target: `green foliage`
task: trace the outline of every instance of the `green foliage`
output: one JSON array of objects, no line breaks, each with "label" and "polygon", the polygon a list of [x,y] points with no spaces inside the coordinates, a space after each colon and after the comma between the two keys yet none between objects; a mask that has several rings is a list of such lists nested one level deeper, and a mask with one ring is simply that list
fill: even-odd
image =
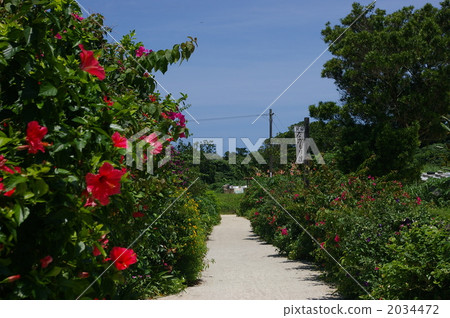
[{"label": "green foliage", "polygon": [[[186,144],[181,142],[177,145],[177,149],[190,171],[195,171],[196,175],[198,175],[203,185],[207,185],[207,188],[220,192],[225,184],[241,185],[245,184],[244,178],[250,176],[254,170],[254,165],[242,164],[242,163],[249,153],[245,148],[237,148],[235,153],[226,152],[223,157],[217,156],[215,145],[207,142],[197,146],[195,151],[191,143]],[[193,157],[199,156],[199,163],[193,163]],[[216,155],[214,159],[210,157]]]},{"label": "green foliage", "polygon": [[223,193],[219,193],[215,195],[217,196],[221,214],[237,214],[238,212],[240,203],[244,196],[244,194],[235,194]]},{"label": "green foliage", "polygon": [[[448,272],[450,268],[448,232],[448,222],[434,215],[434,205],[404,188],[402,182],[376,179],[362,170],[358,174],[344,175],[338,171],[327,166],[312,168],[305,177],[304,172],[292,169],[289,174],[277,175],[272,178],[257,178],[258,182],[286,209],[287,213],[259,186],[252,186],[246,193],[240,207],[241,213],[250,219],[254,231],[264,240],[275,245],[281,253],[292,259],[305,259],[314,260],[326,273],[325,277],[335,284],[340,294],[347,298],[368,298],[367,294],[323,250],[324,248],[369,292],[376,298],[393,299],[447,299]],[[305,186],[304,177],[309,178],[309,187]]]},{"label": "green foliage", "polygon": [[[156,170],[154,175],[124,165],[126,149],[115,146],[111,136],[117,131],[122,136],[131,136],[145,129],[168,135],[175,141],[189,133],[184,125],[167,114],[178,114],[187,96],[182,94],[178,99],[156,93],[153,76],[141,69],[141,64],[149,71],[165,72],[170,64],[187,60],[194,51],[197,40],[193,38],[170,49],[136,55],[143,43],[135,43],[133,32],[124,37],[119,44],[106,42],[102,15],[92,15],[84,19],[79,18],[80,8],[72,0],[50,1],[26,1],[4,0],[0,13],[0,156],[0,299],[74,299],[84,293],[82,298],[136,298],[151,297],[181,289],[183,282],[191,282],[200,274],[206,249],[206,236],[218,219],[214,198],[207,194],[204,199],[184,192],[187,186],[182,169],[173,170],[173,165],[169,164]],[[120,191],[108,196],[109,202],[101,202],[88,187],[88,175],[96,175],[107,162],[123,177],[116,181]],[[128,247],[131,243],[138,262],[123,270],[113,267],[105,271],[111,263],[109,255],[112,247]],[[105,72],[105,80],[83,68],[80,43],[89,55],[91,50]],[[34,120],[46,132],[38,140],[41,150],[31,151],[32,138],[28,129]],[[163,147],[170,147],[169,141],[160,139]],[[162,154],[155,154],[155,161],[163,158]],[[145,277],[138,283],[134,277]]]},{"label": "green foliage", "polygon": [[447,32],[450,10],[448,1],[443,1],[440,8],[436,8],[429,4],[415,11],[413,7],[406,7],[389,15],[383,10],[370,8],[359,20],[352,24],[366,9],[355,2],[352,12],[341,20],[341,25],[331,26],[329,22],[322,32],[325,42],[330,44],[336,40],[346,28],[350,27],[340,39],[329,48],[334,57],[325,63],[322,75],[334,80],[342,94],[343,107],[339,107],[330,102],[310,106],[311,116],[320,120],[322,126],[327,127],[334,132],[338,147],[338,161],[340,169],[346,173],[357,170],[358,166],[366,166],[365,161],[374,156],[370,167],[372,175],[383,176],[395,170],[398,179],[417,179],[421,164],[413,159],[418,146],[443,141],[448,134],[441,124],[441,117],[449,113],[449,107],[448,54],[448,46],[450,39]]},{"label": "green foliage", "polygon": [[202,228],[206,229],[207,234],[210,234],[213,225],[216,225],[220,223],[221,217],[220,219],[221,204],[220,200],[218,196],[215,192],[211,191],[207,191],[202,195],[197,197],[196,200],[198,203],[202,221],[204,224]]},{"label": "green foliage", "polygon": [[442,179],[430,179],[425,182],[421,182],[414,184],[408,185],[407,188],[408,192],[423,199],[425,201],[434,203],[437,207],[448,207],[450,204],[450,178],[444,178]]},{"label": "green foliage", "polygon": [[412,225],[407,231],[402,231],[402,235],[398,237],[391,237],[388,247],[388,251],[394,255],[393,260],[385,264],[381,267],[380,272],[382,278],[380,283],[373,289],[373,297],[383,297],[389,299],[409,299],[413,298],[420,299],[432,298],[439,299],[449,299],[450,293],[447,287],[450,283],[450,244],[447,231],[443,231],[440,224],[419,225],[418,223]]},{"label": "green foliage", "polygon": [[430,171],[435,172],[439,170],[448,170],[450,166],[450,144],[437,143],[420,148],[415,155],[415,159],[424,167],[423,171],[428,172]]}]

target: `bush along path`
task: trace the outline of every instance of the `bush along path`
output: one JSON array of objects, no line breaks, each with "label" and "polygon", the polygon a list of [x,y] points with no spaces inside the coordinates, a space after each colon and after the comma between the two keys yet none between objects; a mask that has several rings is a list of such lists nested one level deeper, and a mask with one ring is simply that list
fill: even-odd
[{"label": "bush along path", "polygon": [[236,300],[243,299],[249,300],[316,299],[337,299],[333,289],[319,279],[320,274],[313,265],[298,261],[293,261],[279,255],[274,247],[261,241],[251,230],[250,222],[246,219],[235,215],[222,215],[221,224],[215,227],[208,241],[208,250],[207,258],[210,262],[208,267],[203,273],[200,283],[187,289],[179,294],[161,298],[165,300],[183,299],[188,300]]},{"label": "bush along path", "polygon": [[189,180],[179,161],[166,165],[151,174],[126,165],[127,138],[147,129],[141,138],[151,150],[138,159],[159,161],[172,141],[185,137],[188,133],[182,112],[185,95],[176,100],[171,96],[162,96],[155,90],[156,82],[149,72],[166,71],[169,65],[188,59],[195,49],[196,40],[192,39],[166,50],[153,51],[134,41],[133,34],[125,35],[119,43],[108,43],[102,16],[97,14],[83,17],[77,4],[70,0],[50,1],[4,0],[0,12],[0,228],[0,299],[94,299],[147,298],[180,290],[184,284],[195,281],[203,267],[203,258],[206,253],[206,236],[219,220],[214,197],[186,191],[194,179]]},{"label": "bush along path", "polygon": [[[428,202],[416,194],[425,192],[426,186],[406,188],[399,180],[377,179],[361,171],[356,174],[345,175],[329,166],[312,167],[308,173],[309,187],[305,187],[303,172],[296,169],[276,175],[272,178],[258,177],[247,191],[240,210],[251,222],[253,230],[267,242],[274,244],[282,254],[287,255],[289,259],[307,259],[313,261],[325,271],[327,279],[334,284],[343,297],[353,299],[449,299],[450,274],[450,247],[448,219],[437,214],[445,205],[448,215],[449,197],[441,197],[437,205],[432,199]],[[447,188],[437,189],[445,194]],[[341,264],[345,272],[333,259]],[[442,181],[443,188],[448,185]],[[334,257],[328,255],[325,250]]]}]

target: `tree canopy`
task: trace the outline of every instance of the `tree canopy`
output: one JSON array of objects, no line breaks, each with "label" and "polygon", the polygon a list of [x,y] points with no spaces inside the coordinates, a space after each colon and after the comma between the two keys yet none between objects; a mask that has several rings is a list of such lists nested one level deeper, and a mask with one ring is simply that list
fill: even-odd
[{"label": "tree canopy", "polygon": [[449,113],[449,40],[450,2],[445,0],[439,9],[427,3],[423,8],[415,10],[413,6],[405,7],[391,14],[381,9],[369,9],[361,18],[351,25],[367,8],[357,3],[353,4],[352,12],[341,20],[341,25],[332,26],[328,23],[322,33],[325,42],[331,44],[349,27],[347,31],[329,50],[335,56],[325,63],[321,76],[333,79],[341,94],[341,106],[331,102],[310,106],[311,116],[331,125],[343,127],[336,130],[339,135],[339,155],[341,166],[346,171],[354,169],[374,154],[376,159],[371,163],[374,174],[382,175],[394,170],[405,175],[417,174],[417,165],[412,161],[412,157],[418,146],[443,141],[447,133],[441,126],[442,116]]}]

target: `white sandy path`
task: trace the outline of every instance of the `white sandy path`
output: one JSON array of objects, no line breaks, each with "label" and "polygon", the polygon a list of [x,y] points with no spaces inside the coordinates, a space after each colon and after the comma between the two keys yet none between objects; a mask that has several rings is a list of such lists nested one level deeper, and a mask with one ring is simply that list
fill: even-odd
[{"label": "white sandy path", "polygon": [[271,245],[261,242],[251,230],[250,222],[244,218],[233,215],[223,215],[221,224],[215,227],[209,239],[207,259],[214,260],[202,274],[202,281],[198,285],[188,288],[179,294],[161,298],[167,300],[264,300],[338,299],[333,289],[318,279],[319,273],[309,264],[297,261],[291,261],[284,257],[279,256],[275,248]]}]

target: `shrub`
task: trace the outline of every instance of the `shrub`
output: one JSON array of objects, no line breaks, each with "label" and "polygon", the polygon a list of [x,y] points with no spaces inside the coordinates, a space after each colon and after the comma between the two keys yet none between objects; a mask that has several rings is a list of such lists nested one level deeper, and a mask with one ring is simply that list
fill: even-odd
[{"label": "shrub", "polygon": [[[361,286],[374,296],[378,298],[393,299],[442,299],[445,288],[448,284],[449,245],[447,223],[431,214],[433,206],[417,195],[409,193],[400,181],[385,181],[365,175],[363,169],[359,174],[343,175],[333,168],[324,166],[312,168],[307,175],[300,171],[291,171],[292,175],[277,175],[272,178],[259,178],[258,182],[283,206],[287,213],[257,185],[250,188],[241,204],[242,213],[250,219],[254,231],[265,240],[275,245],[281,253],[286,254],[290,258],[312,259],[327,273],[324,277],[334,283],[341,294],[347,298],[368,298]],[[346,273],[323,249],[327,250],[347,271]],[[309,187],[304,186],[305,176],[309,181]],[[361,285],[360,287],[349,276],[353,276]]]},{"label": "shrub", "polygon": [[[161,167],[152,175],[125,165],[126,137],[147,130],[142,134],[156,160],[163,157],[162,149],[188,133],[180,105],[188,96],[184,95],[175,100],[172,96],[161,96],[155,89],[155,81],[149,72],[166,71],[169,65],[189,58],[195,47],[195,39],[176,45],[171,49],[152,52],[135,42],[133,33],[125,36],[119,44],[107,43],[102,15],[92,15],[83,19],[76,3],[70,0],[52,1],[29,1],[5,0],[2,5],[0,31],[0,151],[0,298],[17,299],[50,299],[150,297],[178,289],[185,280],[192,281],[201,269],[202,257],[205,252],[205,234],[214,222],[207,218],[201,220],[201,215],[213,215],[212,207],[204,206],[208,211],[202,212],[189,194],[179,197],[187,186],[169,165]],[[145,277],[138,284],[133,277]],[[165,138],[151,132],[160,132]],[[123,256],[116,251],[125,251]],[[167,207],[175,212],[170,214]],[[194,221],[186,221],[190,216]]]},{"label": "shrub", "polygon": [[445,178],[441,179],[430,179],[425,182],[416,183],[407,187],[408,191],[414,195],[428,202],[432,202],[439,207],[444,207],[449,206],[450,202],[450,178]]},{"label": "shrub", "polygon": [[419,224],[415,223],[409,228],[401,232],[401,236],[393,237],[389,239],[388,251],[392,256],[392,260],[384,265],[380,268],[381,279],[372,292],[375,297],[381,297],[389,299],[449,299],[450,293],[448,289],[450,282],[450,242],[448,236],[448,231],[443,231],[440,224]]}]

